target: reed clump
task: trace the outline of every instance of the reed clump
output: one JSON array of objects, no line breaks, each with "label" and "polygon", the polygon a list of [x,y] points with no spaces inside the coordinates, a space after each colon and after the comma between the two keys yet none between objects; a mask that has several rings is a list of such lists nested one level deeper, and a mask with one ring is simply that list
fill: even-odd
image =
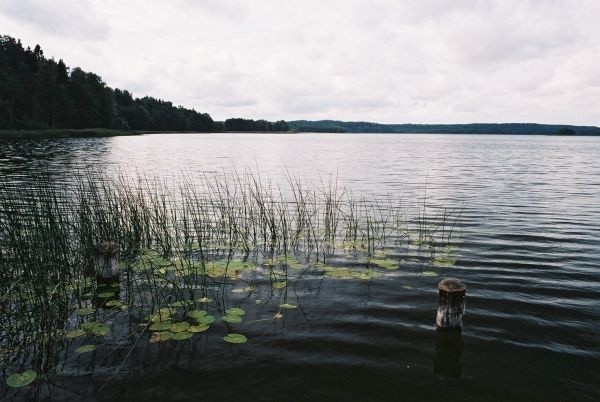
[{"label": "reed clump", "polygon": [[[148,327],[160,339],[172,337],[186,339],[188,329],[179,324],[169,336],[163,330],[171,325],[191,319],[193,332],[205,331],[212,322],[204,310],[207,303],[225,304],[214,292],[214,288],[234,285],[243,289],[253,289],[251,272],[267,279],[273,291],[284,291],[282,306],[290,307],[286,299],[288,284],[310,271],[335,279],[369,280],[399,268],[404,261],[394,256],[428,254],[434,262],[436,249],[447,250],[460,210],[440,209],[427,215],[427,204],[422,204],[416,217],[409,219],[400,201],[378,200],[372,196],[354,196],[352,192],[333,183],[305,187],[297,178],[288,177],[288,185],[284,188],[265,181],[251,172],[233,175],[199,176],[183,175],[173,183],[141,176],[114,175],[109,178],[95,172],[82,172],[67,185],[59,185],[45,175],[28,182],[27,186],[2,183],[0,191],[0,323],[0,368],[18,370],[32,367],[38,374],[51,372],[62,357],[57,352],[71,339],[89,335],[104,336],[110,331],[104,323],[114,315],[125,314],[130,325],[126,339],[138,339]],[[121,281],[111,286],[96,282],[93,261],[94,245],[106,240],[117,242],[120,248]],[[87,345],[79,351],[93,350]],[[341,257],[350,264],[338,263]]]}]

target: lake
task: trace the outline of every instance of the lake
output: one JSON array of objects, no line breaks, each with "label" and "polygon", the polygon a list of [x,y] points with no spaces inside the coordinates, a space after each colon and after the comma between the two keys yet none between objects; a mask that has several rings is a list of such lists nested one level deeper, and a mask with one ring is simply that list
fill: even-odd
[{"label": "lake", "polygon": [[[451,241],[454,252],[452,264],[434,267],[436,276],[422,275],[426,269],[393,253],[401,268],[370,280],[339,280],[316,276],[298,280],[288,296],[298,307],[278,320],[271,319],[278,309],[268,294],[230,294],[232,305],[245,307],[247,319],[239,326],[249,340],[241,346],[224,343],[217,327],[187,341],[150,343],[137,340],[115,346],[132,353],[104,353],[95,358],[61,362],[51,381],[52,387],[35,396],[52,400],[139,400],[272,401],[394,401],[405,400],[492,401],[592,401],[600,398],[600,137],[497,136],[493,135],[313,134],[156,134],[143,136],[0,143],[0,180],[5,184],[27,186],[30,179],[45,171],[55,182],[69,187],[74,171],[90,169],[131,174],[135,172],[162,179],[167,187],[180,177],[218,177],[247,172],[285,190],[290,177],[300,178],[305,186],[335,185],[368,201],[402,203],[409,214],[444,208],[460,214]],[[467,285],[467,305],[462,334],[450,338],[436,332],[437,284],[443,277],[457,277]],[[31,399],[32,391],[6,389],[1,397],[9,399]],[[113,379],[114,367],[121,369]]]}]

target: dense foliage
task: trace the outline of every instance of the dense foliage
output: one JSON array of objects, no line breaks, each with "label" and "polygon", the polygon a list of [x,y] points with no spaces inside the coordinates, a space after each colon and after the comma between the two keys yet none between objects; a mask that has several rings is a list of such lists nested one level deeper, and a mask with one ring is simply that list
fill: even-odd
[{"label": "dense foliage", "polygon": [[273,123],[265,120],[256,120],[236,118],[228,119],[224,122],[224,131],[278,131],[283,132],[288,131],[288,125],[285,121],[281,120]]},{"label": "dense foliage", "polygon": [[8,36],[0,36],[0,129],[45,129],[50,128],[65,129],[104,128],[124,130],[157,131],[191,131],[202,132],[227,130],[234,131],[287,131],[287,124],[282,121],[273,123],[262,120],[229,119],[225,123],[213,121],[209,114],[182,107],[176,107],[170,102],[150,97],[136,98],[126,90],[112,89],[97,75],[78,68],[69,69],[62,60],[47,59],[38,44],[34,49],[24,48],[20,41]]},{"label": "dense foliage", "polygon": [[295,131],[310,132],[387,133],[436,133],[459,134],[529,134],[552,135],[562,133],[561,129],[567,129],[578,135],[600,135],[600,128],[592,126],[567,126],[524,123],[514,123],[492,124],[483,123],[469,124],[383,124],[364,122],[348,122],[329,120],[313,121],[299,120],[288,122],[290,129]]}]

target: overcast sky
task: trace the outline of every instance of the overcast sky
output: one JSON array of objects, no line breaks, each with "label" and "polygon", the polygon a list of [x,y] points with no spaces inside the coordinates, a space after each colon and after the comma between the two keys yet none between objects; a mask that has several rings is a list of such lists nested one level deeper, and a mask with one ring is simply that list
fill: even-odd
[{"label": "overcast sky", "polygon": [[178,0],[160,1],[136,0],[0,0],[0,33],[21,38],[25,46],[40,43],[47,57],[63,58],[67,64],[100,74],[109,86],[129,89],[136,96],[151,95],[210,114],[217,120],[233,116],[273,119],[333,119],[404,123],[523,122],[600,125],[600,1],[594,0],[292,0]]}]

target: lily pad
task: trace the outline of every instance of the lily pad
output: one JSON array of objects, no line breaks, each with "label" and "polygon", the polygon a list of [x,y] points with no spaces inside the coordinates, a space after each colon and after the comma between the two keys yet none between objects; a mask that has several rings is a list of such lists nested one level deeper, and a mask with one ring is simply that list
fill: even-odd
[{"label": "lily pad", "polygon": [[204,303],[209,303],[213,300],[207,297],[203,297],[198,299],[197,298],[197,302]]},{"label": "lily pad", "polygon": [[399,262],[395,260],[389,259],[384,259],[381,258],[377,259],[371,259],[370,262],[371,263],[379,267],[389,270],[395,270],[399,268]]},{"label": "lily pad", "polygon": [[426,271],[422,272],[422,275],[428,277],[434,277],[438,275],[436,272],[430,271]]},{"label": "lily pad", "polygon": [[223,338],[226,342],[234,344],[239,344],[247,342],[247,340],[246,336],[239,334],[233,333],[231,333],[224,337]]},{"label": "lily pad", "polygon": [[190,326],[191,325],[187,322],[177,322],[179,323],[174,323],[169,327],[170,331],[174,333],[178,333],[187,331]]},{"label": "lily pad", "polygon": [[223,321],[231,323],[238,323],[242,322],[242,320],[241,316],[235,315],[227,315],[222,317]]},{"label": "lily pad", "polygon": [[172,325],[171,320],[164,320],[166,321],[157,322],[152,324],[149,329],[152,331],[166,331],[170,329],[171,325]]},{"label": "lily pad", "polygon": [[227,309],[226,312],[227,315],[235,315],[242,316],[246,313],[245,312],[243,309],[234,307],[234,308]]},{"label": "lily pad", "polygon": [[93,314],[96,310],[93,308],[80,308],[75,310],[75,314],[79,316],[87,316]]},{"label": "lily pad", "polygon": [[286,303],[280,305],[280,308],[287,309],[294,309],[298,307],[298,306]]},{"label": "lily pad", "polygon": [[103,292],[96,295],[100,298],[110,298],[115,296],[115,293],[113,292]]},{"label": "lily pad", "polygon": [[96,345],[88,344],[89,345],[84,345],[79,347],[75,349],[75,353],[80,354],[88,353],[93,351],[96,350]]},{"label": "lily pad", "polygon": [[193,333],[187,331],[183,332],[173,333],[172,339],[179,341],[188,339],[192,337],[193,335]]},{"label": "lily pad", "polygon": [[209,329],[210,327],[207,325],[199,325],[197,326],[191,326],[188,328],[188,332],[195,333],[203,332]]},{"label": "lily pad", "polygon": [[117,300],[110,300],[104,305],[107,307],[113,307],[117,308],[123,306],[123,303]]},{"label": "lily pad", "polygon": [[172,339],[174,334],[171,332],[165,331],[163,332],[154,332],[152,338],[149,340],[152,342],[156,342],[165,341],[171,339]]},{"label": "lily pad", "polygon": [[286,287],[287,286],[287,282],[283,281],[273,282],[272,287],[275,289],[282,289]]},{"label": "lily pad", "polygon": [[22,373],[15,373],[9,376],[6,380],[7,386],[14,388],[19,388],[27,385],[33,382],[37,377],[37,372],[30,370],[28,370]]},{"label": "lily pad", "polygon": [[75,329],[77,330],[73,330],[66,333],[66,338],[71,339],[85,335],[86,333],[87,332],[82,329]]},{"label": "lily pad", "polygon": [[197,319],[199,318],[207,315],[207,311],[203,310],[192,310],[187,313],[187,316],[193,319]]},{"label": "lily pad", "polygon": [[183,300],[179,300],[177,301],[172,303],[167,306],[172,307],[174,308],[186,306],[192,303],[191,301]]},{"label": "lily pad", "polygon": [[215,320],[214,316],[210,315],[206,315],[195,319],[199,324],[208,325],[214,322]]}]

